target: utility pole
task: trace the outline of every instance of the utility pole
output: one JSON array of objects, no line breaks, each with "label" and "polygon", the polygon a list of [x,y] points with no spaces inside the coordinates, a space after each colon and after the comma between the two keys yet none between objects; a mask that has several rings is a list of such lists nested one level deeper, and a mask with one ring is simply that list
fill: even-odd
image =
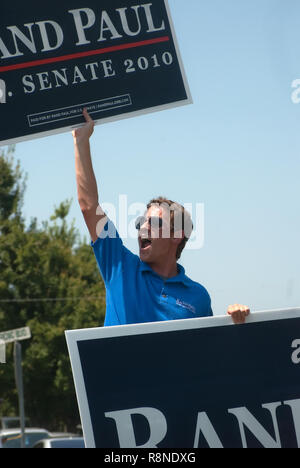
[{"label": "utility pole", "polygon": [[5,363],[5,344],[13,342],[14,344],[14,359],[15,375],[16,385],[18,393],[19,407],[20,422],[21,434],[21,448],[25,448],[25,421],[24,398],[23,376],[22,367],[22,349],[20,341],[30,339],[31,335],[30,328],[28,327],[21,328],[2,332],[0,332],[0,362]]},{"label": "utility pole", "polygon": [[19,408],[20,419],[21,437],[21,448],[25,448],[25,420],[24,397],[23,379],[22,364],[22,346],[17,340],[14,344],[14,354],[15,372],[15,376],[16,384],[18,392]]}]

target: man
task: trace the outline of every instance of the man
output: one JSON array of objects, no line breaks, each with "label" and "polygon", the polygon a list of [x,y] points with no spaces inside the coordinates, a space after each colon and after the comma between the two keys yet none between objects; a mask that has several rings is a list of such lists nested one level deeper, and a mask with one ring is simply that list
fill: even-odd
[{"label": "man", "polygon": [[[138,257],[125,248],[118,234],[99,205],[97,185],[92,165],[89,140],[93,132],[94,122],[85,109],[83,113],[86,121],[84,126],[73,131],[75,150],[75,163],[78,200],[92,240],[92,244],[98,265],[106,287],[106,309],[105,326],[211,316],[212,314],[210,296],[204,287],[188,278],[182,266],[177,261],[191,233],[192,227],[191,219],[182,206],[165,198],[154,199],[148,204],[145,216],[137,222],[139,249]],[[247,306],[236,304],[229,307],[227,312],[236,324],[243,323],[250,311]]]}]

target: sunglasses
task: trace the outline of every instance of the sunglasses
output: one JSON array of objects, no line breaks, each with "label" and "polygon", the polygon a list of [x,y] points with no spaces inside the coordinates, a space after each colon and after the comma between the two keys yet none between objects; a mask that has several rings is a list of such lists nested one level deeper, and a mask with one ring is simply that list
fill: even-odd
[{"label": "sunglasses", "polygon": [[158,217],[151,217],[147,218],[143,216],[139,216],[135,222],[135,226],[137,230],[140,230],[143,225],[147,222],[148,222],[151,228],[155,228],[158,229],[162,228],[163,224],[163,222],[162,218]]}]

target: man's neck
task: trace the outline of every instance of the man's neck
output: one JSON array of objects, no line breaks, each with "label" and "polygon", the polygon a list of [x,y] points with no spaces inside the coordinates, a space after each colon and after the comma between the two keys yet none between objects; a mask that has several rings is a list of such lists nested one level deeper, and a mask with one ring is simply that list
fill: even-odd
[{"label": "man's neck", "polygon": [[169,264],[149,264],[149,265],[155,273],[156,273],[164,279],[168,279],[178,275],[178,270],[176,261]]}]

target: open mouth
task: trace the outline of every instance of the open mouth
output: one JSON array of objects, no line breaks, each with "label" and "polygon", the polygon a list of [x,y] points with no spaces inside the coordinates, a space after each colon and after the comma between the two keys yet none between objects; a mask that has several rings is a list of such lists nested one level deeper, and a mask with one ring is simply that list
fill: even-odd
[{"label": "open mouth", "polygon": [[150,246],[152,242],[150,241],[152,240],[148,239],[143,238],[141,239],[140,240],[140,245],[141,249],[145,249]]}]

